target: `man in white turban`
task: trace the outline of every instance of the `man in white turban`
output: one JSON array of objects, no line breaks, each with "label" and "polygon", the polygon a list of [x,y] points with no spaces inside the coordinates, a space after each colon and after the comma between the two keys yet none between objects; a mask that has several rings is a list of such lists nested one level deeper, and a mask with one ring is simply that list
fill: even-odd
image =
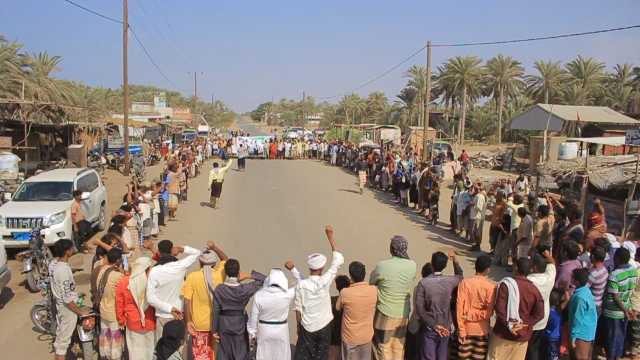
[{"label": "man in white turban", "polygon": [[336,244],[334,238],[334,232],[332,226],[327,226],[325,232],[332,249],[332,261],[327,271],[322,273],[328,260],[323,254],[315,253],[308,256],[307,261],[310,272],[309,278],[299,281],[296,287],[295,302],[296,317],[299,325],[298,338],[294,360],[321,359],[326,359],[329,351],[331,332],[331,322],[333,318],[330,295],[330,289],[340,267],[344,262],[343,255],[336,250]]}]

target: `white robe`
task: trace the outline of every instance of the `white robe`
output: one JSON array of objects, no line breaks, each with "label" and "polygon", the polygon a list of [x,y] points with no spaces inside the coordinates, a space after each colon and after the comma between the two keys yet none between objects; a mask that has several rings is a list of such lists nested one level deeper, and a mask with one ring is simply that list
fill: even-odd
[{"label": "white robe", "polygon": [[[291,353],[288,323],[280,324],[263,324],[259,321],[280,322],[288,319],[290,308],[295,295],[295,287],[288,288],[288,282],[284,274],[281,270],[273,269],[265,282],[265,287],[255,294],[251,312],[248,320],[247,329],[251,338],[257,338],[257,343],[256,360],[272,360],[291,359]],[[300,279],[298,271],[293,269],[293,274],[296,279]]]}]

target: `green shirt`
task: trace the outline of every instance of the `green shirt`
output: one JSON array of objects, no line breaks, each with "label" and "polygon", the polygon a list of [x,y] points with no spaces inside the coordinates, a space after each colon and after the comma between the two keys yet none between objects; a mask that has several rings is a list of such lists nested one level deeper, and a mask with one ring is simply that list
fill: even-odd
[{"label": "green shirt", "polygon": [[606,295],[604,302],[604,307],[603,315],[609,318],[616,319],[624,319],[624,312],[615,301],[613,295],[616,293],[626,309],[630,309],[630,302],[631,296],[635,288],[638,271],[633,265],[626,265],[616,269],[610,273],[607,284]]},{"label": "green shirt", "polygon": [[416,263],[412,260],[396,257],[392,257],[378,263],[371,275],[370,284],[375,285],[378,290],[377,310],[388,317],[397,318],[408,318],[411,310],[410,298],[416,275]]}]

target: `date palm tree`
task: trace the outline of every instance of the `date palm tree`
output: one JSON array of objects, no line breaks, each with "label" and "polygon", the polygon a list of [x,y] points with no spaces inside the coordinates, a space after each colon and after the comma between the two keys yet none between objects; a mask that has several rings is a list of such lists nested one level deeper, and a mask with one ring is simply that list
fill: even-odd
[{"label": "date palm tree", "polygon": [[524,69],[520,62],[515,60],[510,57],[506,57],[502,55],[498,55],[487,62],[486,67],[486,94],[492,97],[497,105],[498,114],[497,139],[500,145],[502,141],[502,135],[503,113],[506,97],[511,98],[519,94],[524,86],[523,77],[524,73]]},{"label": "date palm tree", "polygon": [[587,105],[593,102],[593,100],[602,90],[603,81],[605,80],[605,75],[604,71],[605,67],[604,63],[598,61],[592,58],[584,58],[580,56],[565,65],[570,78],[571,83],[582,89],[584,95],[579,98],[587,102],[583,103],[577,103],[574,105]]},{"label": "date palm tree", "polygon": [[396,104],[401,106],[401,109],[405,116],[406,121],[403,121],[402,125],[406,125],[411,126],[416,106],[416,101],[418,97],[418,90],[413,87],[406,87],[401,90],[397,97],[400,101]]},{"label": "date palm tree", "polygon": [[417,108],[419,116],[417,125],[420,126],[424,118],[424,107],[426,96],[426,92],[427,88],[426,83],[426,68],[422,66],[414,65],[406,72],[405,77],[409,78],[407,85],[416,89],[417,90],[416,103]]},{"label": "date palm tree", "polygon": [[21,45],[7,41],[4,37],[0,37],[0,97],[5,98],[16,98],[20,96],[21,86],[21,82],[24,78],[25,73],[23,72],[24,58],[20,53]]},{"label": "date palm tree", "polygon": [[525,80],[527,87],[527,94],[536,101],[545,103],[556,102],[560,100],[564,91],[565,82],[568,80],[568,74],[562,67],[560,62],[546,61],[536,61],[534,64],[534,68],[539,74],[525,76]]},{"label": "date palm tree", "polygon": [[459,96],[459,101],[461,109],[461,113],[458,136],[460,145],[464,143],[464,131],[466,119],[467,107],[470,100],[474,101],[481,96],[481,81],[484,75],[484,70],[481,65],[481,60],[475,56],[458,56],[448,60],[443,68],[444,72],[439,75],[439,80],[443,82]]},{"label": "date palm tree", "polygon": [[633,68],[631,64],[616,64],[613,72],[607,76],[605,89],[603,94],[604,98],[604,103],[608,106],[618,111],[627,112],[633,110],[633,101],[636,94],[633,84]]},{"label": "date palm tree", "polygon": [[367,102],[366,114],[368,119],[372,119],[376,124],[381,123],[383,120],[385,109],[388,104],[388,100],[383,92],[379,91],[375,91],[377,92],[370,93],[366,100]]},{"label": "date palm tree", "polygon": [[353,107],[354,113],[357,117],[358,119],[358,123],[362,123],[366,121],[367,121],[367,104],[368,106],[367,100],[363,98],[356,94],[353,94]]}]

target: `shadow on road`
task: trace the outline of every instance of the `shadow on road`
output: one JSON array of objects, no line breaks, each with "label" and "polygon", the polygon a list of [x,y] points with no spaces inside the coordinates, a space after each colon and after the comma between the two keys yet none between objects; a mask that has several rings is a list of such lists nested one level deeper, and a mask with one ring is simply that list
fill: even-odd
[{"label": "shadow on road", "polygon": [[[389,192],[367,187],[367,193],[373,194],[374,198],[383,203],[391,207],[395,211],[403,215],[405,218],[418,225],[428,232],[427,241],[435,241],[440,243],[445,246],[454,248],[458,254],[465,256],[470,263],[474,263],[476,258],[485,253],[481,251],[477,251],[471,252],[470,249],[472,245],[450,231],[449,224],[439,221],[436,226],[427,223],[425,217],[419,214],[412,208],[401,206],[393,200],[393,195]],[[355,178],[356,174],[346,168],[338,166],[332,166],[325,162],[326,166],[337,168]],[[504,269],[495,268],[492,274],[495,272],[495,278],[500,279],[505,273]],[[440,213],[442,218],[449,216],[449,209],[441,209]],[[359,191],[346,189],[339,189],[339,191],[350,192],[359,194]]]},{"label": "shadow on road", "polygon": [[360,195],[360,191],[359,190],[347,189],[340,189],[337,191],[346,192],[357,194]]}]

